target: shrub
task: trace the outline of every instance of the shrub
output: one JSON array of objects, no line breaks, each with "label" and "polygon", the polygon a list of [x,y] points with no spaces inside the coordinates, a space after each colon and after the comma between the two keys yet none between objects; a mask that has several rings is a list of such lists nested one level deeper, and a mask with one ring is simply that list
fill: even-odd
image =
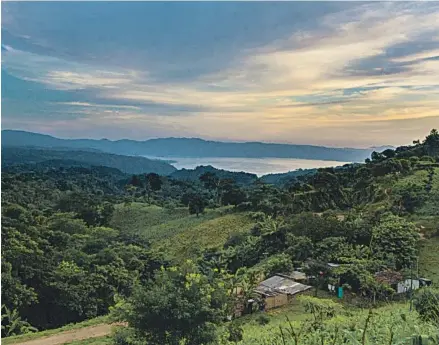
[{"label": "shrub", "polygon": [[420,315],[423,320],[433,322],[439,324],[439,290],[430,288],[422,288],[417,294],[415,298],[414,304],[416,309]]},{"label": "shrub", "polygon": [[270,322],[270,318],[264,314],[259,315],[256,319],[256,322],[260,325],[264,326],[268,324]]}]

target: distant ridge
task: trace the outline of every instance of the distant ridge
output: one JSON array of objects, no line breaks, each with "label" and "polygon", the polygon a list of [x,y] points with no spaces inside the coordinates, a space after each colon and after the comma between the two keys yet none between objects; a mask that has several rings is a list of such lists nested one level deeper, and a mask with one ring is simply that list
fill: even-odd
[{"label": "distant ridge", "polygon": [[113,141],[106,139],[97,140],[91,139],[62,139],[43,134],[14,130],[2,130],[2,146],[29,146],[51,148],[65,147],[76,149],[92,149],[115,154],[126,155],[168,157],[231,157],[254,158],[290,158],[305,159],[328,160],[350,162],[358,162],[368,158],[374,149],[334,148],[321,146],[251,142],[238,143],[234,142],[227,142],[209,141],[197,138],[169,138],[151,139],[143,141],[138,141],[127,139]]},{"label": "distant ridge", "polygon": [[45,165],[55,167],[84,166],[82,167],[100,166],[104,166],[117,169],[124,173],[131,174],[151,173],[152,172],[162,175],[168,175],[177,170],[174,166],[162,161],[152,160],[142,157],[138,157],[118,155],[89,149],[69,149],[68,151],[64,148],[58,148],[54,149],[50,148],[15,146],[2,145],[2,168],[20,165],[39,164],[41,167]]}]

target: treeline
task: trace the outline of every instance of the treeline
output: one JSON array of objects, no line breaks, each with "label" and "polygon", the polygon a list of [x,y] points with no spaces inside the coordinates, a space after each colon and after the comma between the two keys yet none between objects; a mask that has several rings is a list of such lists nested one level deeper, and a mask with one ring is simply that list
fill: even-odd
[{"label": "treeline", "polygon": [[53,328],[107,314],[116,294],[128,296],[134,284],[148,280],[156,269],[167,264],[160,256],[150,250],[149,244],[135,233],[122,233],[108,227],[116,203],[123,199],[125,182],[120,181],[120,172],[104,168],[87,169],[83,168],[55,169],[42,172],[2,173],[2,316],[2,336],[15,334],[20,329],[11,329],[11,325],[18,325],[25,320],[38,329]]}]

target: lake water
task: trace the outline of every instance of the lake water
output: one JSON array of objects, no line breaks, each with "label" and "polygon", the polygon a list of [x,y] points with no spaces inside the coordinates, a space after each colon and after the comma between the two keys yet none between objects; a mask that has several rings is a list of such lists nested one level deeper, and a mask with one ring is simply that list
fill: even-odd
[{"label": "lake water", "polygon": [[283,173],[301,168],[304,169],[340,166],[351,162],[330,161],[322,160],[294,159],[292,158],[247,158],[225,157],[208,157],[198,158],[172,157],[155,157],[147,156],[147,158],[160,159],[162,160],[173,161],[170,163],[178,169],[193,169],[201,165],[205,166],[210,165],[216,168],[232,171],[243,171],[255,174],[259,176],[272,173]]}]

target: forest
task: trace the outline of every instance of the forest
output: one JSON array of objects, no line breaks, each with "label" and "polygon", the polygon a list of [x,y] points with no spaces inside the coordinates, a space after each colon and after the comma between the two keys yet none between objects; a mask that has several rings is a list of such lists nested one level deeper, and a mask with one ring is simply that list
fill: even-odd
[{"label": "forest", "polygon": [[[100,162],[86,166],[75,164],[75,155],[69,160],[48,159],[30,163],[15,157],[2,172],[2,338],[52,329],[102,316],[128,324],[119,328],[108,340],[108,344],[124,345],[157,344],[305,344],[439,344],[439,134],[434,128],[423,140],[417,140],[411,145],[375,152],[363,163],[311,170],[285,177],[266,179],[243,173],[232,173],[207,168],[160,174],[155,172],[127,173]],[[313,291],[296,298],[305,319],[289,319],[288,313],[268,317],[265,312],[247,309],[248,300],[259,300],[254,291],[260,279],[278,273],[288,273],[299,269],[309,276]],[[394,282],[422,276],[433,281],[433,285],[402,295],[395,291]],[[344,296],[341,300],[327,291],[328,284],[344,287]],[[248,315],[232,317],[238,305],[244,305]],[[400,307],[409,300],[411,311]],[[337,264],[329,269],[328,263]]]}]

